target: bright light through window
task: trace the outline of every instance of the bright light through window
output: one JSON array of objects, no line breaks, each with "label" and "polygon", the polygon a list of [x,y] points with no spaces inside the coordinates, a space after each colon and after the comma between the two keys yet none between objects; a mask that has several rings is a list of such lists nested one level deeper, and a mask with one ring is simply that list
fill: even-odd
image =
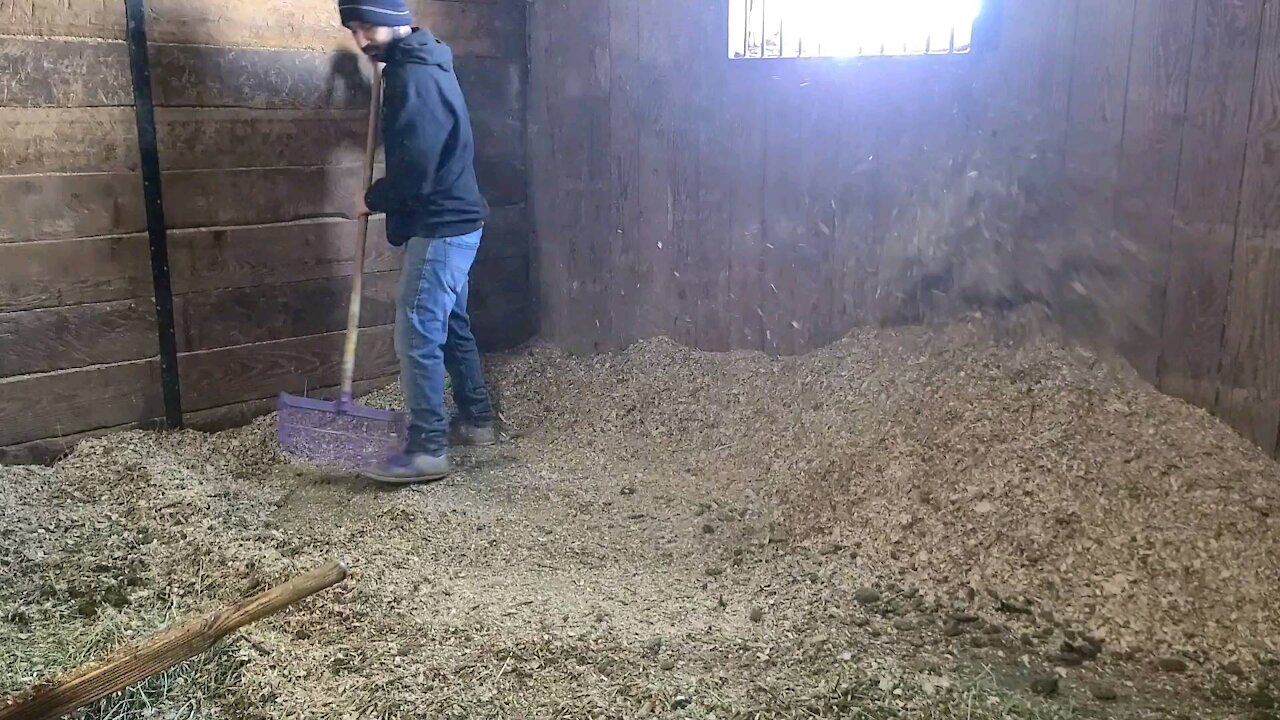
[{"label": "bright light through window", "polygon": [[981,0],[729,0],[729,58],[844,57],[956,54],[969,53],[974,24],[981,11]]}]

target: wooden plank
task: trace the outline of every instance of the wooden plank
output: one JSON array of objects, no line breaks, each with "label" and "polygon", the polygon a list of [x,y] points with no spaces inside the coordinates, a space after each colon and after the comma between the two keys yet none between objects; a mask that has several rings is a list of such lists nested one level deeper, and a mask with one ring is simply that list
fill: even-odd
[{"label": "wooden plank", "polygon": [[[339,332],[179,355],[179,365],[183,384],[182,389],[184,410],[191,412],[257,399],[271,397],[282,391],[301,394],[310,389],[335,385],[339,382],[344,333]],[[390,326],[365,329],[361,334],[357,356],[356,379],[362,380],[394,374],[397,369]]]},{"label": "wooden plank", "polygon": [[0,141],[0,168],[4,174],[22,175],[44,173],[135,172],[139,165],[134,111],[130,108],[0,108],[0,127],[10,128]]},{"label": "wooden plank", "polygon": [[[160,108],[156,110],[162,162],[167,170],[360,164],[363,158],[367,110],[315,109],[195,108]],[[524,138],[523,78],[519,64],[508,62],[476,62],[459,71],[467,96],[475,134],[477,157],[524,161]]]},{"label": "wooden plank", "polygon": [[1139,3],[1135,17],[1116,204],[1115,227],[1120,238],[1133,246],[1133,261],[1126,269],[1133,301],[1126,309],[1130,322],[1118,348],[1143,377],[1154,382],[1157,374],[1173,205],[1181,160],[1183,119],[1185,112],[1197,0],[1164,0],[1154,3]]},{"label": "wooden plank", "polygon": [[[602,294],[608,315],[612,342],[618,347],[627,347],[639,338],[638,318],[644,311],[641,305],[647,291],[641,284],[641,268],[637,265],[643,252],[641,244],[647,241],[641,233],[641,220],[637,195],[640,179],[639,132],[640,97],[633,90],[633,76],[645,50],[640,43],[640,15],[637,3],[628,0],[610,3],[608,48],[610,78],[608,147],[610,167],[609,223],[613,232],[607,234],[609,270],[602,279]],[[550,243],[557,238],[545,238]]]},{"label": "wooden plank", "polygon": [[490,217],[486,222],[476,262],[481,263],[491,259],[510,258],[529,258],[532,251],[532,231],[530,214],[527,205],[521,204],[496,207],[491,208]]},{"label": "wooden plank", "polygon": [[834,181],[835,202],[831,228],[831,260],[829,271],[836,275],[827,289],[835,334],[844,335],[852,326],[870,323],[874,317],[875,267],[884,239],[885,226],[881,219],[886,182],[884,178],[884,161],[877,139],[885,135],[885,126],[895,121],[879,102],[866,102],[865,98],[884,97],[892,91],[891,79],[883,73],[864,73],[855,65],[840,76],[831,100],[840,102],[842,120],[835,146],[840,149],[831,159],[838,179]]},{"label": "wooden plank", "polygon": [[[361,166],[335,166],[331,167],[272,167],[233,169],[168,171],[164,173],[166,221],[171,228],[191,228],[275,223],[335,216],[347,213],[362,187]],[[483,160],[476,163],[483,193],[492,207],[522,205],[525,197],[525,171],[521,165],[505,160]],[[125,229],[106,227],[96,233],[80,231],[80,234],[104,234]],[[0,200],[5,197],[4,179],[0,179]],[[5,228],[0,224],[0,240]]]},{"label": "wooden plank", "polygon": [[1228,298],[1232,251],[1244,159],[1263,0],[1243,0],[1239,2],[1200,3],[1194,42],[1186,117],[1182,139],[1183,148],[1170,249],[1170,268],[1164,314],[1159,379],[1160,389],[1202,407],[1214,406]]},{"label": "wooden plank", "polygon": [[1220,416],[1271,453],[1280,452],[1280,316],[1275,309],[1280,306],[1280,161],[1280,32],[1280,3],[1267,3],[1263,14],[1245,166],[1233,264],[1231,295],[1226,328],[1221,387],[1217,404]]},{"label": "wooden plank", "polygon": [[[765,139],[769,167],[766,184],[765,231],[768,241],[764,254],[767,287],[762,288],[767,350],[785,354],[803,353],[832,342],[837,336],[835,285],[837,267],[834,255],[841,184],[848,177],[841,168],[844,151],[841,135],[846,118],[842,89],[854,79],[846,66],[798,64],[774,73],[770,94],[772,107],[793,107],[801,110],[795,122],[774,122],[771,117]],[[932,124],[945,123],[945,119],[917,106],[912,113]],[[921,85],[906,85],[917,91]]]},{"label": "wooden plank", "polygon": [[156,113],[161,162],[165,170],[194,170],[296,166],[329,166],[358,165],[363,162],[368,110],[312,110],[217,108],[158,108]]},{"label": "wooden plank", "polygon": [[[664,254],[664,259],[670,259],[670,293],[650,297],[650,303],[666,314],[658,319],[671,322],[664,335],[685,346],[694,348],[698,344],[700,306],[704,289],[716,267],[707,263],[699,234],[702,208],[699,204],[700,178],[704,156],[702,145],[708,104],[713,100],[703,91],[702,52],[710,49],[703,33],[707,16],[720,12],[708,5],[667,1],[661,5],[662,22],[645,29],[665,35],[666,50],[654,72],[663,76],[662,81],[648,83],[650,94],[640,101],[665,104],[670,140],[665,152],[670,171],[668,189],[668,222],[671,233],[670,252]],[[594,277],[605,274],[605,264],[597,262],[585,269]],[[643,64],[631,70],[642,72]]]},{"label": "wooden plank", "polygon": [[461,60],[455,70],[464,93],[471,118],[478,157],[525,157],[526,127],[526,62],[477,58]]},{"label": "wooden plank", "polygon": [[124,7],[123,3],[104,2],[100,0],[60,0],[56,2],[10,2],[0,5],[0,35],[11,35],[33,37],[62,37],[95,38],[123,40],[125,26]]},{"label": "wooden plank", "polygon": [[0,243],[0,313],[74,304],[101,302],[149,296],[152,290],[147,237],[138,235],[21,243]]},{"label": "wooden plank", "polygon": [[[670,2],[656,12],[646,12],[646,8],[636,5],[640,15],[638,49],[627,67],[629,91],[637,94],[635,124],[637,130],[638,179],[635,192],[639,220],[634,236],[639,248],[636,254],[639,313],[637,317],[637,335],[642,338],[657,337],[678,338],[686,318],[678,307],[677,268],[683,261],[684,247],[677,235],[674,193],[677,172],[675,152],[676,137],[680,129],[679,104],[672,89],[681,83],[680,70],[668,54],[649,55],[647,49],[665,43],[676,21]],[[587,266],[574,269],[573,282],[581,282],[584,273],[600,273],[598,268]],[[584,202],[597,202],[583,194]],[[595,187],[586,187],[583,191],[594,191]]]},{"label": "wooden plank", "polygon": [[[204,230],[173,231],[170,236],[170,262],[174,292],[181,294],[221,289],[283,284],[312,279],[347,276],[351,275],[355,236],[355,223],[345,220],[317,220],[293,223]],[[401,255],[385,241],[383,218],[376,217],[371,220],[366,256],[366,271],[377,272],[399,269]]]},{"label": "wooden plank", "polygon": [[163,415],[158,360],[145,360],[118,364],[0,379],[0,416],[7,420],[0,424],[0,446],[14,445],[47,438],[73,435],[91,430],[138,422]]},{"label": "wooden plank", "polygon": [[[1118,160],[1120,156],[1135,0],[1080,0],[1077,14],[1067,146],[1066,166],[1068,178],[1087,190],[1087,200],[1103,206],[1108,204],[1118,184]],[[1109,233],[1111,226],[1101,229]]]},{"label": "wooden plank", "polygon": [[535,229],[537,289],[542,333],[563,347],[569,347],[570,334],[567,325],[570,284],[565,254],[566,246],[560,234],[564,226],[560,175],[556,159],[560,124],[552,113],[563,104],[555,68],[559,67],[555,54],[561,44],[552,40],[551,33],[561,18],[563,2],[535,3],[529,10],[530,66],[528,120],[528,145],[532,208]]},{"label": "wooden plank", "polygon": [[511,349],[529,340],[534,334],[534,309],[529,261],[525,258],[503,258],[476,263],[471,274],[469,313],[481,352],[493,352]]},{"label": "wooden plank", "polygon": [[[340,24],[335,4],[326,0],[234,0],[213,4],[193,3],[182,0],[153,0],[148,3],[148,33],[152,42],[262,48],[286,48],[326,50],[349,43],[349,36]],[[523,57],[524,3],[478,3],[449,0],[413,0],[411,7],[418,25],[432,28],[460,55]],[[0,35],[124,39],[124,5],[93,0],[60,0],[56,2],[7,3],[0,8]]]},{"label": "wooden plank", "polygon": [[526,25],[525,18],[527,3],[515,2],[484,3],[429,0],[412,0],[411,6],[416,24],[429,29],[448,44],[457,56],[517,58],[523,61],[526,57]]},{"label": "wooden plank", "polygon": [[184,171],[170,171],[163,174],[166,223],[172,228],[191,228],[275,223],[346,214],[362,188],[362,169],[359,165],[333,167],[287,167]]},{"label": "wooden plank", "polygon": [[[289,223],[210,229],[179,230],[170,234],[170,264],[175,292],[182,294],[221,289],[283,284],[315,279],[350,275],[355,235],[354,223],[340,219],[323,219]],[[531,228],[526,206],[518,205],[493,209],[486,227],[477,262],[499,258],[528,257],[531,251]],[[385,242],[385,219],[376,215],[371,221],[365,261],[367,270],[374,273],[400,269],[401,251]]]},{"label": "wooden plank", "polygon": [[163,427],[163,418],[153,418],[148,420],[73,434],[35,440],[7,446],[0,446],[0,465],[51,465],[72,451],[81,441],[114,433],[133,430],[154,430]]},{"label": "wooden plank", "polygon": [[126,45],[117,41],[84,41],[41,38],[0,36],[0,107],[81,107],[132,106],[133,100]]},{"label": "wooden plank", "polygon": [[158,353],[154,306],[151,300],[127,300],[111,302],[5,313],[0,313],[0,345],[6,349],[0,356],[0,377],[71,369],[152,357]]},{"label": "wooden plank", "polygon": [[[538,144],[536,157],[549,161],[546,183],[539,183],[537,197],[539,222],[548,222],[544,229],[555,237],[554,246],[546,245],[543,267],[561,279],[560,283],[545,283],[548,316],[556,319],[557,333],[572,339],[574,349],[603,349],[611,336],[606,283],[601,276],[609,250],[609,235],[615,232],[608,190],[611,172],[608,152],[611,79],[608,41],[610,8],[607,3],[577,3],[555,2],[544,8],[533,7],[535,51],[541,54],[533,66],[548,70],[538,103],[538,114],[530,128],[530,142]],[[552,30],[561,23],[577,28],[571,35]],[[538,37],[538,26],[551,36]]]},{"label": "wooden plank", "polygon": [[0,217],[0,243],[29,240],[43,240],[132,233],[145,230],[140,176],[134,173],[93,173],[70,175],[30,175],[0,176],[0,206],[6,210]]},{"label": "wooden plank", "polygon": [[327,52],[164,44],[153,44],[150,50],[153,69],[153,83],[157,107],[227,107],[305,109],[342,109],[357,110],[368,107],[369,65],[354,52]]},{"label": "wooden plank", "polygon": [[522,205],[526,202],[527,180],[527,172],[522,158],[518,160],[503,158],[476,158],[475,167],[481,191],[491,207]]},{"label": "wooden plank", "polygon": [[[165,170],[194,170],[294,166],[327,166],[355,165],[363,162],[366,115],[364,111],[336,110],[266,110],[227,108],[159,108],[157,118],[161,160]],[[522,164],[524,159],[522,122],[503,118],[474,117],[472,122],[475,129],[477,157]],[[86,170],[92,165],[72,146],[65,151]],[[376,159],[380,165],[383,161],[381,148]],[[0,145],[0,158],[5,155],[5,148]]]},{"label": "wooden plank", "polygon": [[[369,87],[368,63],[354,52],[342,51],[332,53],[307,50],[270,49],[158,44],[151,47],[157,107],[230,107],[272,109],[335,109],[358,110],[367,108]],[[492,90],[505,101],[510,100],[512,80],[519,81],[522,61],[502,58],[477,58],[458,58],[455,69],[468,97],[482,97]]]},{"label": "wooden plank", "polygon": [[[179,352],[193,352],[343,331],[346,326],[351,277],[311,279],[294,283],[226,289],[180,295],[175,298],[176,332]],[[360,327],[372,327],[391,324],[395,319],[395,303],[399,272],[368,273],[365,278]]]},{"label": "wooden plank", "polygon": [[[1121,268],[1136,261],[1132,256],[1137,247],[1116,235],[1115,219],[1126,102],[1126,89],[1133,31],[1135,0],[1079,0],[1078,4],[1064,163],[1067,182],[1062,194],[1075,208],[1073,220],[1076,226],[1073,237],[1093,237],[1097,247],[1089,250],[1091,261]],[[1127,339],[1134,335],[1125,327],[1131,320],[1119,308],[1142,299],[1128,297],[1128,288],[1123,285],[1104,289],[1125,299],[1105,321],[1109,326],[1092,329],[1097,341],[1107,344],[1126,343],[1125,350],[1133,350]],[[1079,314],[1068,308],[1062,311],[1076,322]],[[1054,299],[1062,303],[1074,298],[1068,296]],[[1134,356],[1133,361],[1139,365],[1142,358]]]},{"label": "wooden plank", "polygon": [[[339,332],[346,328],[346,305],[350,290],[350,277],[336,277],[284,284],[227,289],[178,295],[175,305],[179,350],[184,353]],[[482,326],[499,331],[502,338],[517,334],[523,328],[521,314],[531,306],[527,257],[479,260],[472,270],[471,313]],[[393,324],[395,317],[395,306],[399,272],[380,272],[366,275],[361,326],[367,328]],[[513,323],[519,326],[514,332],[506,327]]]},{"label": "wooden plank", "polygon": [[731,311],[729,341],[732,348],[764,350],[766,346],[763,305],[764,300],[763,254],[765,250],[765,188],[767,184],[766,145],[767,126],[773,107],[768,100],[769,64],[762,62],[734,62],[728,67],[726,106],[736,127],[734,131],[738,162],[726,182],[731,204],[729,221],[730,233],[727,257],[728,286]]}]

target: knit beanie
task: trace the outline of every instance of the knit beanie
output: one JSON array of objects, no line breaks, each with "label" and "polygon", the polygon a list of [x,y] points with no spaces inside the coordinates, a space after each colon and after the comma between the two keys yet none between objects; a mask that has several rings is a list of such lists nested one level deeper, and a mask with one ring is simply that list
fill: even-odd
[{"label": "knit beanie", "polygon": [[413,25],[412,17],[405,0],[339,0],[339,9],[342,25],[347,26],[354,22],[360,22],[376,26],[398,27]]}]

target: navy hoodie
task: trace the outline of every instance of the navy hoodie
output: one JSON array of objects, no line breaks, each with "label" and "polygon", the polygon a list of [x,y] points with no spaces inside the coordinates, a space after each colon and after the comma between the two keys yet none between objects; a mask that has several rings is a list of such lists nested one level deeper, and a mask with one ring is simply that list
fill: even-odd
[{"label": "navy hoodie", "polygon": [[382,129],[386,160],[386,174],[371,185],[364,200],[371,212],[387,214],[387,239],[394,245],[401,246],[411,237],[440,238],[468,234],[482,227],[489,209],[480,192],[474,166],[474,142],[468,110],[453,67],[453,57],[450,48],[426,30],[415,28],[411,34],[392,43],[385,53]]}]

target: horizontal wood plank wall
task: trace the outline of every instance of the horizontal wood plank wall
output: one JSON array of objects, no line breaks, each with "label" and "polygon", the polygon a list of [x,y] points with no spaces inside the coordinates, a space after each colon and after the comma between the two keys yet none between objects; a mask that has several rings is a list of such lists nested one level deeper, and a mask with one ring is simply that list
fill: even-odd
[{"label": "horizontal wood plank wall", "polygon": [[[337,384],[355,224],[341,218],[359,192],[369,81],[331,2],[308,0],[217,3],[200,0],[149,0],[148,26],[185,409],[201,427],[222,427],[271,409],[270,399],[281,390],[324,394]],[[11,130],[0,145],[0,417],[27,419],[0,428],[0,462],[47,459],[81,436],[113,428],[145,426],[161,413],[149,268],[122,3],[37,1],[0,7],[0,124]],[[525,3],[514,0],[411,0],[416,19],[451,45],[473,116],[481,186],[493,210],[472,277],[472,305],[477,335],[486,350],[514,347],[532,336],[535,321],[530,274],[532,224],[525,200]],[[364,389],[396,372],[390,332],[400,254],[385,242],[383,219],[374,217],[366,261],[366,298],[357,378]]]},{"label": "horizontal wood plank wall", "polygon": [[[338,22],[334,3],[308,0],[255,3],[209,4],[187,0],[158,0],[152,30],[159,131],[165,182],[166,217],[172,229],[175,307],[185,409],[227,419],[270,407],[266,400],[282,390],[301,393],[337,384],[356,224],[341,218],[360,193],[370,72]],[[417,23],[428,26],[454,49],[458,74],[474,116],[480,181],[494,212],[473,275],[476,332],[487,348],[509,347],[527,339],[533,328],[528,276],[530,224],[525,211],[524,110],[525,27],[523,3],[421,0],[411,3]],[[373,219],[368,250],[357,381],[393,376],[397,368],[390,339],[400,257],[386,242],[382,219]],[[289,19],[278,25],[260,23],[264,14]]]},{"label": "horizontal wood plank wall", "polygon": [[704,349],[748,348],[783,354],[813,350],[861,324],[916,322],[968,309],[1048,302],[1065,324],[1119,350],[1142,375],[1165,390],[1218,413],[1271,452],[1280,444],[1280,256],[1276,214],[1280,169],[1273,156],[1280,115],[1278,3],[1265,0],[1035,0],[1004,4],[996,45],[963,57],[905,59],[728,61],[724,4],[655,0],[559,0],[531,4],[529,151],[542,333],[573,352],[607,351],[658,334]]},{"label": "horizontal wood plank wall", "polygon": [[123,39],[124,3],[94,3],[94,21],[82,23],[77,43],[31,38],[80,13],[60,2],[6,4],[0,14],[0,151],[0,448],[22,446],[19,459],[31,459],[62,450],[62,441],[99,428],[145,424],[162,415],[150,267],[145,225],[128,54]]}]

